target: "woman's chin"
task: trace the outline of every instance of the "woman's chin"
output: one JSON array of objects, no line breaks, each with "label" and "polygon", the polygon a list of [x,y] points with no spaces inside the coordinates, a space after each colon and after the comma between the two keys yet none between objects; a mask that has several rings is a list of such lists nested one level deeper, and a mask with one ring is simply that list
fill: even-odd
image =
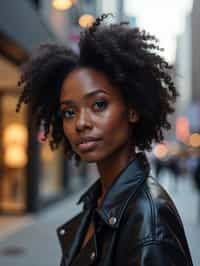
[{"label": "woman's chin", "polygon": [[87,156],[89,157],[85,156],[80,158],[82,159],[82,160],[88,163],[95,163],[99,161],[98,159],[91,156],[92,157]]},{"label": "woman's chin", "polygon": [[78,155],[82,158],[80,159],[88,163],[96,163],[100,161],[104,158],[104,156],[100,156],[96,154],[91,154],[87,153],[89,154],[86,154],[82,155],[84,154],[80,154]]}]

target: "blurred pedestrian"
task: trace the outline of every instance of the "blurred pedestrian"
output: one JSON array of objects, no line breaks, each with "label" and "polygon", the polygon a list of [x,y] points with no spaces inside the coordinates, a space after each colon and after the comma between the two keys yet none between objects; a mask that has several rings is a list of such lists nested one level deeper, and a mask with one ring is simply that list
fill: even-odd
[{"label": "blurred pedestrian", "polygon": [[77,215],[59,227],[57,231],[62,250],[62,256],[61,265],[80,265],[145,266],[149,265],[160,266],[191,266],[192,262],[182,223],[179,215],[174,204],[165,190],[158,184],[157,180],[149,176],[150,167],[144,151],[151,149],[152,140],[159,142],[163,140],[163,130],[171,128],[167,116],[174,112],[173,104],[177,98],[177,93],[169,73],[170,65],[157,53],[161,50],[155,37],[137,28],[131,28],[127,23],[113,24],[108,25],[103,22],[110,14],[104,14],[81,33],[80,42],[80,54],[76,54],[68,48],[53,44],[43,44],[24,66],[19,86],[23,89],[17,108],[18,112],[22,103],[29,104],[37,125],[44,124],[45,128],[45,136],[50,136],[50,144],[52,148],[57,148],[60,144],[64,145],[66,157],[70,159],[74,156],[78,164],[82,160],[96,163],[100,176],[97,180],[81,197],[77,203],[83,203],[83,210]]}]

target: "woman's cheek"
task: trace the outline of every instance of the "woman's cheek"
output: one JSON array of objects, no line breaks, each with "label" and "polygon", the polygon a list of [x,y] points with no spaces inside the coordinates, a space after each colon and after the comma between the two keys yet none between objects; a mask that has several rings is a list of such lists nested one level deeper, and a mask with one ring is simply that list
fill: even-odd
[{"label": "woman's cheek", "polygon": [[65,137],[65,139],[66,137],[68,141],[72,146],[72,141],[70,140],[72,140],[70,131],[69,127],[67,127],[64,123],[63,121],[63,129]]}]

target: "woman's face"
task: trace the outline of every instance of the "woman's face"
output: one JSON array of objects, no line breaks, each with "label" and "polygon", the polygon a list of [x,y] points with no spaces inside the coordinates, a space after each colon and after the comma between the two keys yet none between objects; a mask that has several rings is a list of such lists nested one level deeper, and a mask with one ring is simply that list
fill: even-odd
[{"label": "woman's face", "polygon": [[102,73],[90,68],[81,68],[75,70],[68,75],[64,81],[62,86],[60,98],[61,109],[63,120],[64,133],[71,145],[73,150],[84,160],[88,162],[98,162],[107,159],[111,156],[120,156],[120,154],[128,152],[129,145],[128,140],[129,128],[130,124],[128,118],[128,110],[118,89],[112,86],[106,76]]}]

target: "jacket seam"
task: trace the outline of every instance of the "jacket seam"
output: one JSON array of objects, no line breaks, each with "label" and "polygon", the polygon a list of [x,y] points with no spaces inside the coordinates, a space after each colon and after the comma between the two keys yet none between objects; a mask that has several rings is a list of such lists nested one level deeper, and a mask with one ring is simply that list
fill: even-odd
[{"label": "jacket seam", "polygon": [[[125,211],[131,198],[136,196],[137,192],[138,194],[139,189],[142,189],[142,185],[143,185],[146,179],[145,176],[142,176],[142,178],[140,182],[138,182],[137,186],[133,193],[131,193],[125,203],[121,208],[119,214],[120,212],[119,221],[120,222]],[[141,176],[136,176],[139,177]]]},{"label": "jacket seam", "polygon": [[156,216],[155,205],[154,203],[151,195],[147,189],[146,185],[142,188],[144,193],[149,200],[151,212],[151,225],[152,237],[155,241],[156,237],[155,229],[156,227]]},{"label": "jacket seam", "polygon": [[173,245],[171,244],[166,241],[162,240],[158,240],[152,239],[146,240],[146,238],[144,238],[136,244],[133,248],[133,250],[146,246],[148,246],[152,244],[154,244],[158,245],[162,244]]},{"label": "jacket seam", "polygon": [[[173,211],[174,211],[177,218],[181,226],[184,227],[180,216],[177,209],[175,205],[173,203],[172,209],[173,207]],[[150,175],[149,177],[155,180],[156,180],[156,178]]]},{"label": "jacket seam", "polygon": [[133,252],[137,251],[135,250],[137,249],[148,246],[153,245],[158,245],[163,246],[161,245],[166,245],[170,246],[178,252],[183,255],[187,262],[187,264],[188,266],[192,265],[190,264],[186,255],[185,252],[183,252],[179,249],[173,244],[163,240],[147,240],[143,239],[142,241],[133,248]]}]

